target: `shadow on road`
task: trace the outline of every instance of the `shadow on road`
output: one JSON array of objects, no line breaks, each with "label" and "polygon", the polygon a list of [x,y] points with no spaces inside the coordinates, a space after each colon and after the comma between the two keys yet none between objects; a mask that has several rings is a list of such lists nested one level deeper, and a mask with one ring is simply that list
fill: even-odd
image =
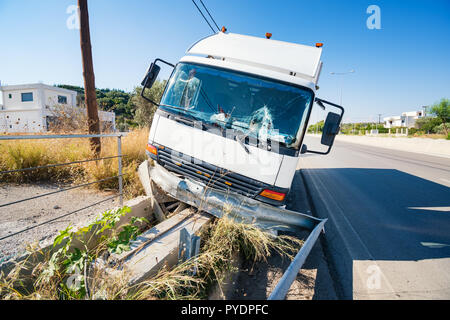
[{"label": "shadow on road", "polygon": [[332,168],[326,169],[306,169],[300,170],[304,177],[313,203],[315,213],[321,218],[330,218],[326,227],[326,242],[327,250],[333,258],[333,264],[343,282],[343,297],[352,299],[352,287],[353,281],[352,268],[354,260],[374,260],[415,261],[450,257],[450,188],[394,169]]}]

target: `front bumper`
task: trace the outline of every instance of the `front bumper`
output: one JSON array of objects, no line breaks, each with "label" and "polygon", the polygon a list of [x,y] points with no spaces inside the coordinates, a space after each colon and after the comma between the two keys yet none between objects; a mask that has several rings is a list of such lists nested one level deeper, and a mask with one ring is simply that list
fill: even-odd
[{"label": "front bumper", "polygon": [[277,230],[287,230],[298,227],[313,230],[322,220],[308,215],[274,206],[262,202],[245,196],[208,187],[204,184],[182,176],[178,176],[174,173],[169,171],[157,163],[151,166],[147,160],[139,166],[139,175],[146,175],[164,191],[174,198],[220,218],[226,213],[238,220],[247,223],[252,223],[261,228]]},{"label": "front bumper", "polygon": [[[213,165],[158,144],[152,143],[157,151],[156,155],[147,151],[148,156],[166,169],[170,171],[209,186],[210,187],[228,192],[236,193],[266,203],[276,206],[282,206],[286,204],[287,196],[290,190],[289,188],[282,188],[259,181],[248,177]],[[283,200],[277,200],[266,197],[260,195],[263,190],[269,190],[286,195]]]}]

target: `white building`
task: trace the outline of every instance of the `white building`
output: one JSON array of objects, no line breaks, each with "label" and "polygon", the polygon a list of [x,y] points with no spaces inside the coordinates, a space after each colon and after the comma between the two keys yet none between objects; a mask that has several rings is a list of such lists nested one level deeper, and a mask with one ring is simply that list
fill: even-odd
[{"label": "white building", "polygon": [[403,112],[401,116],[395,116],[387,117],[383,118],[384,122],[384,127],[387,128],[400,128],[402,127],[407,128],[411,128],[415,127],[416,120],[420,118],[423,118],[425,115],[424,111],[412,111],[410,112]]},{"label": "white building", "polygon": [[[2,99],[0,102],[0,133],[17,133],[44,132],[48,131],[50,122],[54,115],[51,107],[63,106],[71,108],[77,108],[76,101],[77,93],[78,92],[39,83],[35,84],[0,86],[0,92]],[[107,124],[115,130],[115,114],[111,112],[98,111],[100,120],[104,125]]]}]

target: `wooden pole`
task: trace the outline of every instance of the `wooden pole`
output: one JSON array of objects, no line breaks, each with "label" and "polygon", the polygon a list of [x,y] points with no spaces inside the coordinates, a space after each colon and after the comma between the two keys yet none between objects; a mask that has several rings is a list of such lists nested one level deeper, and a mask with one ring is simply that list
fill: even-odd
[{"label": "wooden pole", "polygon": [[[85,98],[87,109],[89,132],[91,134],[100,134],[100,124],[98,114],[98,107],[96,97],[95,79],[93,67],[92,51],[91,44],[90,35],[89,20],[87,0],[78,0],[78,5],[80,17],[80,41],[82,56],[83,73],[85,89]],[[101,145],[100,138],[91,138],[91,147],[97,155],[101,153]]]}]

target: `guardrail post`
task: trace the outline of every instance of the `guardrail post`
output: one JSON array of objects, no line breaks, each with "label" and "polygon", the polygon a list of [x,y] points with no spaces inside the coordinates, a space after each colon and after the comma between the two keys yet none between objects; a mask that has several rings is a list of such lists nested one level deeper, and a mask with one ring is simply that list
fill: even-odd
[{"label": "guardrail post", "polygon": [[116,138],[118,138],[118,169],[119,193],[119,203],[122,208],[123,205],[123,186],[122,167],[122,150],[121,141],[121,137],[120,135]]}]

